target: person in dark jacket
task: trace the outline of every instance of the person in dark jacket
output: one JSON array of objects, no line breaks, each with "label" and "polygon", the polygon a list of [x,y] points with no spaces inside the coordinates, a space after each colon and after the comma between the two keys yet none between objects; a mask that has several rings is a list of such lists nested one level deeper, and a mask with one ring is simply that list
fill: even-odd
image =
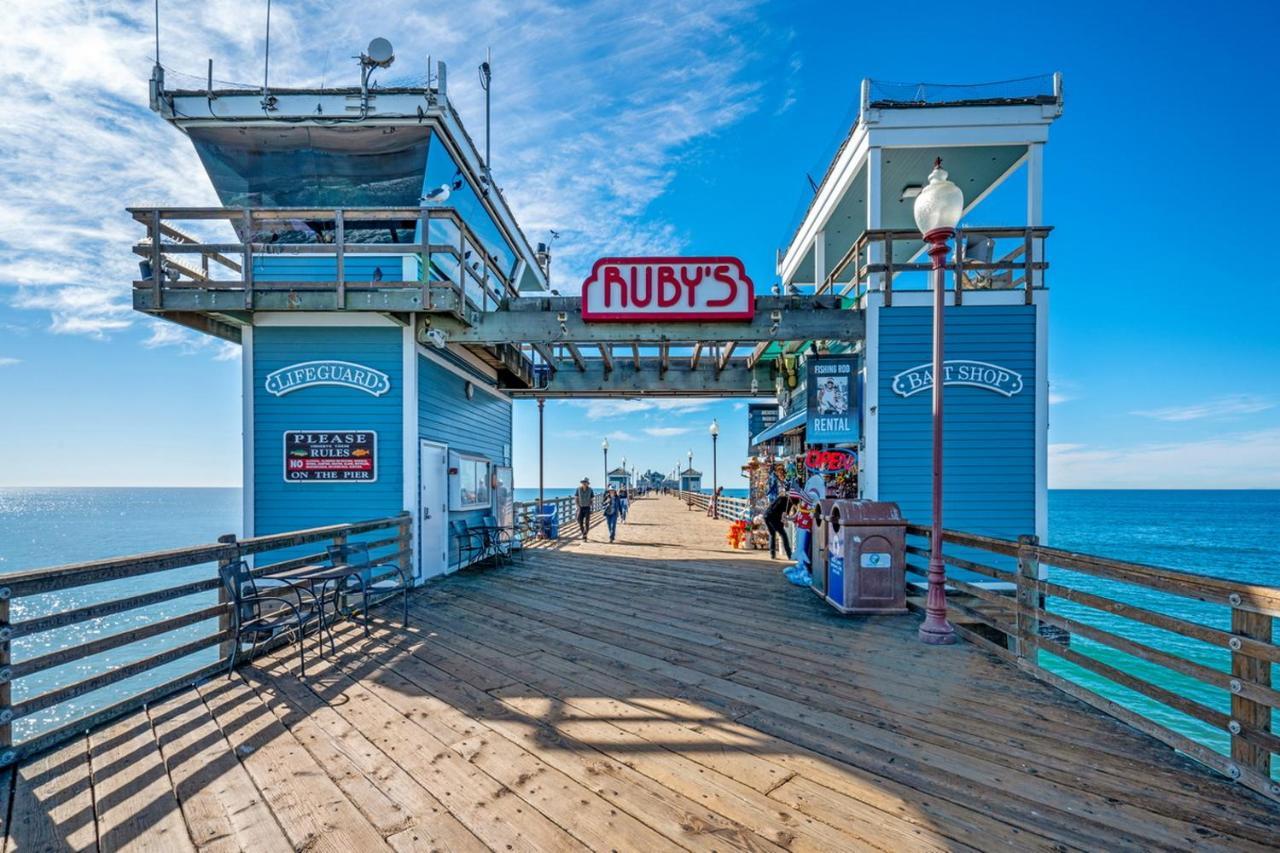
[{"label": "person in dark jacket", "polygon": [[578,511],[577,519],[582,539],[587,539],[594,496],[588,478],[583,478],[575,494]]},{"label": "person in dark jacket", "polygon": [[792,500],[790,496],[784,493],[780,495],[769,505],[764,514],[764,519],[769,535],[769,541],[771,558],[776,559],[777,547],[777,538],[781,539],[784,552],[789,561],[792,556],[791,547],[783,521],[790,509]]},{"label": "person in dark jacket", "polygon": [[604,496],[602,510],[608,528],[609,542],[615,542],[617,521],[622,511],[621,499],[614,486],[610,485]]}]

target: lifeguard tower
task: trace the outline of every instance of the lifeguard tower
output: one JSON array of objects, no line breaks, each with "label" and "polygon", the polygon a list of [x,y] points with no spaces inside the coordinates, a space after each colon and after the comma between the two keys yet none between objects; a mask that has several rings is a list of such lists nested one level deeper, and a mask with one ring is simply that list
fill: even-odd
[{"label": "lifeguard tower", "polygon": [[350,71],[359,84],[344,88],[214,88],[169,89],[158,65],[151,82],[151,107],[190,139],[223,206],[216,208],[129,208],[149,234],[134,250],[143,257],[134,291],[134,308],[240,344],[243,350],[244,534],[250,536],[411,511],[415,514],[414,563],[419,580],[448,570],[460,561],[450,545],[450,525],[502,514],[510,500],[512,398],[500,387],[530,387],[534,365],[518,348],[504,343],[450,344],[431,332],[428,317],[448,316],[465,325],[512,295],[544,292],[549,252],[531,247],[448,97],[446,65],[438,62],[424,87],[379,86],[376,77],[396,59],[386,39],[375,39]]}]

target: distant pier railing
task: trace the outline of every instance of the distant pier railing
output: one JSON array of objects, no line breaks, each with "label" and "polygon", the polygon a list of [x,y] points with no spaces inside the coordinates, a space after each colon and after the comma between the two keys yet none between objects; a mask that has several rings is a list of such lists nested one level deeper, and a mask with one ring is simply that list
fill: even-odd
[{"label": "distant pier railing", "polygon": [[[750,503],[748,499],[722,495],[716,500],[717,504],[716,517],[732,521],[750,520]],[[678,498],[692,507],[706,511],[710,506],[713,497],[709,493],[682,490],[677,493]]]},{"label": "distant pier railing", "polygon": [[[319,544],[342,544],[353,538],[368,545],[375,562],[399,561],[402,570],[410,571],[412,524],[409,514],[238,540],[229,534],[216,543],[0,575],[0,765],[7,765],[224,670],[233,640],[230,605],[217,568],[238,559]],[[255,577],[326,561],[324,548],[253,568]],[[29,730],[15,738],[15,725]],[[113,696],[97,693],[115,687]],[[134,678],[144,683],[120,684]],[[163,612],[147,609],[165,605]]]},{"label": "distant pier railing", "polygon": [[[1280,589],[1051,548],[1028,536],[1012,541],[947,530],[943,536],[943,560],[948,566],[1013,585],[1016,594],[1008,597],[985,583],[948,578],[950,616],[959,635],[1091,706],[1109,714],[1269,798],[1280,800],[1280,740],[1271,724],[1280,700],[1271,672],[1280,661],[1272,620],[1280,616]],[[908,571],[923,580],[931,548],[927,545],[908,544]],[[1081,670],[1123,688],[1111,696],[1137,695],[1138,701],[1117,701],[1086,685]],[[1137,593],[1140,588],[1156,592],[1160,610],[1125,602],[1125,588]],[[1162,632],[1197,641],[1189,654],[1182,643],[1160,643]],[[930,528],[913,525],[907,529],[913,543],[928,540]],[[1158,711],[1150,702],[1177,713]]]}]

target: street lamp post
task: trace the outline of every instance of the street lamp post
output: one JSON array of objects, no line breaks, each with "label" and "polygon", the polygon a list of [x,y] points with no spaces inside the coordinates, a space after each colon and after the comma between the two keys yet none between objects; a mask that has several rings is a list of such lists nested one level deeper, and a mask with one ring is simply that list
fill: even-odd
[{"label": "street lamp post", "polygon": [[709,429],[713,445],[713,467],[712,474],[713,478],[712,505],[712,517],[718,519],[718,505],[717,494],[718,496],[717,443],[719,431],[717,420],[713,419]]},{"label": "street lamp post", "polygon": [[604,479],[602,485],[602,489],[607,489],[608,481],[608,465],[607,461],[609,446],[607,438],[602,441],[602,448],[604,459]]},{"label": "street lamp post", "polygon": [[914,217],[928,247],[928,253],[932,260],[934,303],[932,355],[932,509],[926,616],[918,631],[919,640],[927,644],[948,644],[956,642],[956,634],[948,621],[945,587],[945,569],[942,557],[943,517],[943,408],[945,377],[944,346],[945,304],[945,287],[944,266],[950,240],[962,214],[964,203],[962,190],[949,180],[938,158],[928,182],[914,202]]}]

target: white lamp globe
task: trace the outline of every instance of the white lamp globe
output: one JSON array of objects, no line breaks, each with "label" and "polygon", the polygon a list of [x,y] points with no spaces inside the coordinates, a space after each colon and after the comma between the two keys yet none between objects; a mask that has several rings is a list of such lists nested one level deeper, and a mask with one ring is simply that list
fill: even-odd
[{"label": "white lamp globe", "polygon": [[717,421],[713,420],[709,430],[712,436],[718,436],[719,430]]},{"label": "white lamp globe", "polygon": [[603,450],[607,451],[609,447],[609,444],[607,438],[602,441],[602,445],[601,445]]},{"label": "white lamp globe", "polygon": [[964,203],[963,193],[958,186],[948,180],[948,173],[941,168],[941,158],[935,160],[935,167],[929,176],[929,181],[914,201],[914,216],[917,226],[924,236],[941,229],[954,230],[962,215]]}]

